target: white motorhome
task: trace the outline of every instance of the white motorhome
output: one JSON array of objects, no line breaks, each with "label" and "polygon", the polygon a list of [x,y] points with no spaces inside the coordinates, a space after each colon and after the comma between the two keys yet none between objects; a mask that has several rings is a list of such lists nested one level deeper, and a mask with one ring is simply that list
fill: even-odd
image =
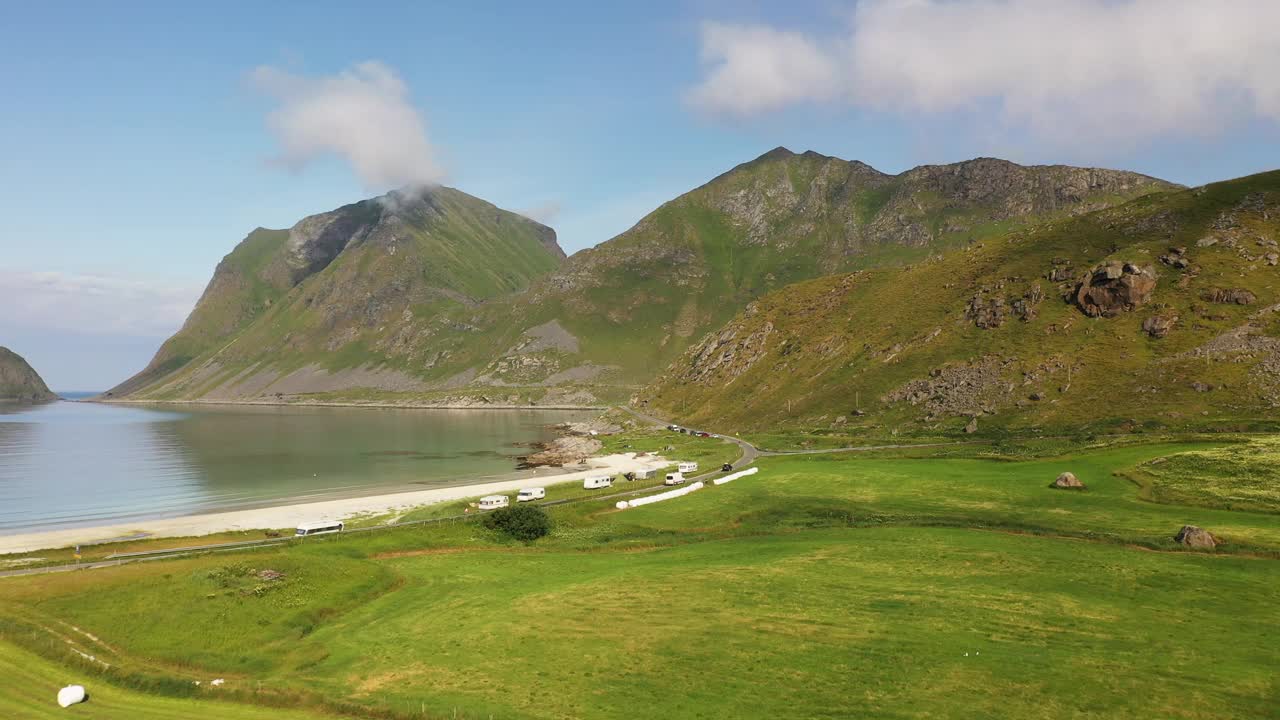
[{"label": "white motorhome", "polygon": [[677,470],[681,473],[685,473],[696,472],[698,469],[698,463],[690,461],[679,462]]},{"label": "white motorhome", "polygon": [[519,490],[516,500],[518,502],[525,502],[546,498],[546,493],[545,488],[527,488]]},{"label": "white motorhome", "polygon": [[321,534],[341,532],[345,528],[345,523],[341,521],[323,521],[319,522],[302,523],[297,526],[295,537],[300,537]]},{"label": "white motorhome", "polygon": [[634,476],[636,480],[646,480],[656,478],[657,471],[654,469],[642,469],[634,472]]},{"label": "white motorhome", "polygon": [[685,483],[685,478],[681,472],[666,473],[664,485],[676,485]]},{"label": "white motorhome", "polygon": [[491,510],[506,507],[510,504],[507,496],[503,495],[489,495],[481,498],[478,505],[479,510]]},{"label": "white motorhome", "polygon": [[608,475],[596,475],[585,478],[583,484],[584,489],[596,489],[600,488],[611,487],[612,483],[612,476]]}]

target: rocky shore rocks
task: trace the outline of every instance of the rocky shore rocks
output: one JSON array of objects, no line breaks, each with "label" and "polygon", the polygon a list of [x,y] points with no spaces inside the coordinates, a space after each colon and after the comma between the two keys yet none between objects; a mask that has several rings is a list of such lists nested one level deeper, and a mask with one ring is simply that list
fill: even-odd
[{"label": "rocky shore rocks", "polygon": [[520,468],[526,468],[544,466],[560,466],[577,464],[581,463],[602,449],[603,445],[600,441],[589,435],[570,435],[557,438],[544,445],[542,449],[525,457],[521,463]]}]

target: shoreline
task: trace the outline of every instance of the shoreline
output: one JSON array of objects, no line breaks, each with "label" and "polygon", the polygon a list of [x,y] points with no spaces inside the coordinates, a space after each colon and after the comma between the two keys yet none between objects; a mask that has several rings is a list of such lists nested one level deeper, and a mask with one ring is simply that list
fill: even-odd
[{"label": "shoreline", "polygon": [[217,405],[291,407],[321,407],[403,409],[480,410],[541,410],[564,411],[604,411],[610,409],[610,405],[522,405],[500,404],[429,404],[421,402],[378,402],[304,401],[288,402],[265,399],[245,400],[155,400],[101,399],[92,397],[79,399],[58,398],[62,401],[112,405]]},{"label": "shoreline", "polygon": [[417,490],[408,490],[314,501],[290,502],[275,505],[66,529],[25,532],[0,536],[0,555],[62,548],[77,544],[90,545],[145,533],[147,538],[198,536],[230,531],[280,529],[311,521],[345,520],[358,515],[400,512],[423,506],[494,493],[514,492],[531,485],[549,486],[580,480],[590,474],[606,471],[614,475],[642,469],[660,469],[670,463],[660,456],[635,457],[635,452],[589,458],[585,469],[565,471],[540,477],[533,475]]}]

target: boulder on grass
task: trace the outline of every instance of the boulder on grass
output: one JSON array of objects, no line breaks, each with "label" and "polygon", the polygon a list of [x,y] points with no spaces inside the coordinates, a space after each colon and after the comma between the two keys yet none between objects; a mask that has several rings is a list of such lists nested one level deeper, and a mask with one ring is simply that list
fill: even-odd
[{"label": "boulder on grass", "polygon": [[1062,489],[1074,489],[1081,490],[1085,489],[1085,485],[1071,472],[1062,472],[1050,486],[1051,488]]},{"label": "boulder on grass", "polygon": [[1184,525],[1174,538],[1180,544],[1192,548],[1214,549],[1219,544],[1219,540],[1208,531],[1196,526],[1190,525]]}]

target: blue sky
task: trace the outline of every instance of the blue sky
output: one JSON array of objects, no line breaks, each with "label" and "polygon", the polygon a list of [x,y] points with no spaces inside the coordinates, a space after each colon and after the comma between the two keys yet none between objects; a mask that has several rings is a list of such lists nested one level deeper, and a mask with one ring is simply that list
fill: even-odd
[{"label": "blue sky", "polygon": [[[0,30],[0,244],[0,342],[27,356],[56,389],[101,389],[140,369],[163,338],[175,329],[221,257],[255,226],[288,227],[301,218],[388,189],[368,186],[341,155],[321,155],[297,171],[268,162],[281,149],[265,118],[279,103],[249,82],[254,69],[264,65],[298,78],[330,77],[374,60],[400,77],[448,184],[550,223],[569,252],[605,241],[665,201],[777,145],[862,160],[886,172],[992,154],[1027,163],[1056,162],[1123,167],[1191,185],[1280,167],[1276,116],[1268,102],[1280,102],[1275,55],[1238,37],[1197,47],[1196,67],[1222,65],[1222,80],[1191,96],[1195,103],[1229,108],[1219,115],[1176,104],[1167,109],[1138,105],[1131,88],[1151,85],[1142,66],[1116,72],[1116,86],[1080,88],[1079,76],[1017,73],[1028,64],[1016,48],[1000,48],[991,59],[1006,71],[943,57],[944,67],[963,66],[938,89],[938,66],[915,66],[920,50],[883,68],[860,51],[888,40],[893,47],[937,48],[937,39],[904,26],[897,0],[856,3],[824,1],[811,3],[669,2],[633,3],[383,3],[374,12],[346,3],[35,3],[10,6]],[[1130,0],[1136,17],[1119,20],[1105,4],[1082,0],[1078,14],[1050,18],[1049,4],[1028,0],[1016,14],[992,0],[960,0],[945,7],[926,0],[924,18],[907,17],[911,28],[946,27],[956,5],[979,23],[986,13],[1009,19],[1008,36],[1055,30],[1064,23],[1149,24],[1141,12],[1169,16],[1172,5]],[[1205,21],[1188,13],[1183,24],[1152,31],[1201,33]],[[1272,19],[1270,4],[1238,0],[1260,23]],[[1041,101],[1038,88],[1079,88],[1060,102]],[[1258,76],[1238,73],[1241,63],[1258,65]],[[956,47],[954,58],[973,56],[972,48]],[[1120,124],[1149,129],[1111,133]]]}]

